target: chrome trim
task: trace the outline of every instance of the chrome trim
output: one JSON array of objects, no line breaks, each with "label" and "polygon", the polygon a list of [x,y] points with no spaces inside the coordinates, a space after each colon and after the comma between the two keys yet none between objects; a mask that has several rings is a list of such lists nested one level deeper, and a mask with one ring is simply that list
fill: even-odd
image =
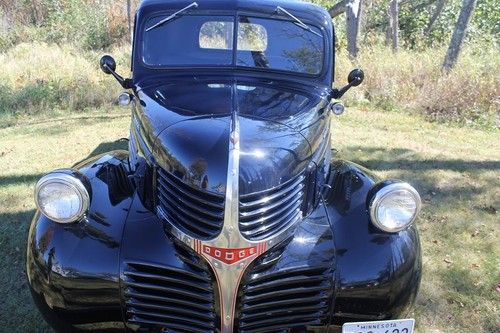
[{"label": "chrome trim", "polygon": [[[228,170],[224,214],[224,222],[221,233],[215,239],[204,241],[193,238],[179,229],[172,223],[167,223],[166,228],[171,234],[195,251],[206,260],[213,270],[216,277],[219,290],[221,311],[221,333],[233,333],[236,303],[239,284],[245,270],[254,260],[274,246],[290,236],[294,231],[294,227],[300,218],[282,231],[267,239],[256,241],[248,241],[239,230],[239,174],[240,152],[240,128],[238,116],[236,112],[232,115],[229,148]],[[230,263],[217,259],[208,253],[213,247],[224,251],[241,252],[248,251],[244,259]],[[157,212],[161,219],[168,221],[167,215],[158,205]]]},{"label": "chrome trim", "polygon": [[[293,191],[304,181],[304,177],[302,175],[294,179],[291,180],[292,184],[285,183],[282,185],[284,189],[269,196],[260,199],[245,203],[243,202],[240,203],[241,207],[245,207],[246,208],[258,205],[260,205],[273,200],[288,193]],[[299,191],[304,189],[304,185],[302,184]],[[269,189],[270,191],[273,189]]]},{"label": "chrome trim", "polygon": [[[34,200],[39,211],[48,218],[55,222],[64,224],[76,222],[82,219],[88,211],[90,204],[90,196],[87,189],[81,180],[69,174],[70,170],[66,172],[61,170],[62,171],[55,171],[44,176],[37,182],[34,192]],[[70,219],[61,219],[50,216],[41,208],[38,197],[40,190],[49,183],[57,183],[67,185],[74,189],[79,197],[80,201],[80,206],[78,212]]]},{"label": "chrome trim", "polygon": [[132,98],[130,94],[127,92],[123,92],[121,93],[120,93],[117,99],[117,101],[118,105],[124,107],[128,106],[132,102]]},{"label": "chrome trim", "polygon": [[[421,209],[421,199],[419,194],[414,187],[407,183],[399,182],[395,182],[387,185],[378,190],[378,192],[374,195],[369,204],[370,218],[372,223],[378,228],[383,231],[391,233],[396,233],[406,229],[411,226],[417,217]],[[377,218],[377,211],[381,202],[384,198],[392,192],[401,190],[406,191],[414,198],[416,205],[416,209],[412,217],[408,223],[403,226],[399,228],[389,228],[383,225]]]},{"label": "chrome trim", "polygon": [[335,115],[338,116],[342,115],[345,111],[345,107],[343,103],[341,102],[332,102],[329,106],[330,111]]},{"label": "chrome trim", "polygon": [[276,208],[281,206],[282,204],[286,203],[286,206],[280,208],[280,210],[274,213],[270,216],[261,219],[261,221],[269,220],[268,219],[284,212],[292,206],[296,204],[302,196],[302,191],[305,185],[301,185],[285,198],[264,207],[259,208],[241,213],[241,216],[245,218],[250,218],[253,216],[258,216]]}]

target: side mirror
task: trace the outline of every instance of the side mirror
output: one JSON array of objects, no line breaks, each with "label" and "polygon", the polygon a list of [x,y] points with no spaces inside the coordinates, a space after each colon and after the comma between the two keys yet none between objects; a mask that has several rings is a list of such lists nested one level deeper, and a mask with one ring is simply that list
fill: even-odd
[{"label": "side mirror", "polygon": [[353,69],[348,76],[348,85],[347,85],[340,89],[334,89],[332,93],[332,98],[337,99],[341,98],[347,91],[353,87],[359,86],[364,80],[364,72],[360,69]]},{"label": "side mirror", "polygon": [[116,73],[116,63],[113,57],[112,57],[108,55],[104,55],[100,60],[100,67],[102,71],[106,74],[111,74],[120,84],[124,89],[129,89],[133,88],[133,84],[131,79],[124,79],[123,77]]},{"label": "side mirror", "polygon": [[348,76],[348,82],[351,86],[355,87],[360,85],[364,80],[364,72],[360,69],[353,69]]},{"label": "side mirror", "polygon": [[113,57],[108,55],[106,55],[102,57],[100,61],[100,67],[102,71],[106,74],[111,74],[116,71],[116,63]]}]

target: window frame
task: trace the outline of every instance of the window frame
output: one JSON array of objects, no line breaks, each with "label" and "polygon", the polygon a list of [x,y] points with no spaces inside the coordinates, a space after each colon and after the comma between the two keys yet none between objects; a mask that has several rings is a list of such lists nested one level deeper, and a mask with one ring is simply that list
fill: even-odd
[{"label": "window frame", "polygon": [[191,65],[187,64],[183,65],[166,65],[158,66],[145,63],[143,56],[146,24],[156,17],[163,17],[172,13],[172,11],[161,12],[157,12],[144,18],[140,27],[140,39],[137,44],[139,63],[142,67],[151,70],[164,71],[201,70],[212,70],[216,69],[233,70],[238,70],[262,73],[270,73],[290,75],[308,78],[320,78],[324,76],[328,70],[328,58],[329,52],[327,39],[328,34],[323,26],[305,19],[300,19],[305,23],[321,32],[323,44],[322,61],[321,71],[317,74],[269,68],[241,66],[237,65],[237,45],[238,31],[241,17],[245,17],[294,23],[294,21],[283,17],[275,17],[253,12],[252,13],[242,12],[231,13],[219,11],[202,11],[183,15],[186,16],[199,16],[206,17],[208,20],[202,23],[198,28],[200,29],[203,24],[211,21],[209,17],[221,16],[232,17],[234,25],[233,38],[232,62],[231,65]]}]

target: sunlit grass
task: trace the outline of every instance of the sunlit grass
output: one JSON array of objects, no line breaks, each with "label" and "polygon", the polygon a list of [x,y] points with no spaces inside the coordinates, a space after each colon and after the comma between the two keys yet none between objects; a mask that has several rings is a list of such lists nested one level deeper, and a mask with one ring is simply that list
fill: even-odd
[{"label": "sunlit grass", "polygon": [[374,170],[382,177],[402,179],[413,184],[422,195],[424,203],[422,214],[418,222],[423,248],[424,275],[415,313],[420,332],[498,332],[500,328],[499,306],[500,294],[494,287],[500,282],[500,244],[498,237],[500,198],[500,143],[498,131],[490,132],[432,124],[401,113],[368,112],[351,110],[334,122],[333,141],[342,157],[353,160]]},{"label": "sunlit grass", "polygon": [[[500,293],[495,290],[495,285],[500,282],[500,243],[498,239],[499,220],[497,210],[500,206],[500,143],[498,131],[484,131],[433,124],[398,112],[385,113],[350,109],[345,115],[333,121],[333,143],[342,158],[349,159],[373,169],[383,177],[404,179],[416,186],[424,200],[423,212],[418,222],[423,245],[424,273],[421,291],[414,312],[420,332],[498,332],[500,327],[499,305]],[[0,290],[0,322],[5,332],[39,332],[50,331],[40,318],[28,294],[24,263],[27,231],[34,208],[32,193],[34,184],[42,174],[56,168],[70,166],[88,156],[119,145],[114,142],[128,135],[129,113],[123,110],[73,115],[72,119],[62,120],[42,118],[19,125],[0,129],[0,251],[0,277],[3,284]]]},{"label": "sunlit grass", "polygon": [[0,276],[2,283],[0,290],[0,320],[2,332],[41,332],[50,331],[36,310],[29,295],[25,272],[25,260],[26,242],[29,224],[34,212],[33,193],[34,184],[45,173],[57,168],[69,166],[91,155],[107,150],[111,146],[118,146],[114,142],[128,135],[129,112],[122,110],[113,110],[113,112],[88,113],[76,115],[70,120],[38,119],[33,125],[21,125],[0,129],[0,163],[3,167],[0,171],[0,252]]}]

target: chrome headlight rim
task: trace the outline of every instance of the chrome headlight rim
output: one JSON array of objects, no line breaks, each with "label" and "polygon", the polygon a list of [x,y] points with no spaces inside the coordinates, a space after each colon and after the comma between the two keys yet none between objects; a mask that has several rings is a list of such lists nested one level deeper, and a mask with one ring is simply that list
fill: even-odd
[{"label": "chrome headlight rim", "polygon": [[[52,221],[63,224],[68,224],[77,222],[82,220],[87,213],[90,206],[91,196],[88,182],[85,176],[76,170],[70,169],[60,169],[47,174],[40,179],[35,186],[34,197],[35,204],[41,213]],[[43,207],[41,207],[39,200],[39,194],[41,189],[51,183],[58,183],[72,188],[78,196],[80,203],[78,211],[69,218],[60,218],[52,216],[45,211]]]},{"label": "chrome headlight rim", "polygon": [[[420,213],[422,204],[420,195],[416,189],[408,183],[396,180],[388,180],[390,181],[385,181],[378,184],[373,188],[376,192],[372,194],[368,207],[370,214],[370,219],[373,225],[380,230],[389,233],[398,233],[407,229],[412,226]],[[406,191],[412,196],[415,202],[416,208],[412,216],[408,222],[400,227],[388,227],[379,221],[377,217],[378,210],[381,204],[387,196],[397,191]]]}]

